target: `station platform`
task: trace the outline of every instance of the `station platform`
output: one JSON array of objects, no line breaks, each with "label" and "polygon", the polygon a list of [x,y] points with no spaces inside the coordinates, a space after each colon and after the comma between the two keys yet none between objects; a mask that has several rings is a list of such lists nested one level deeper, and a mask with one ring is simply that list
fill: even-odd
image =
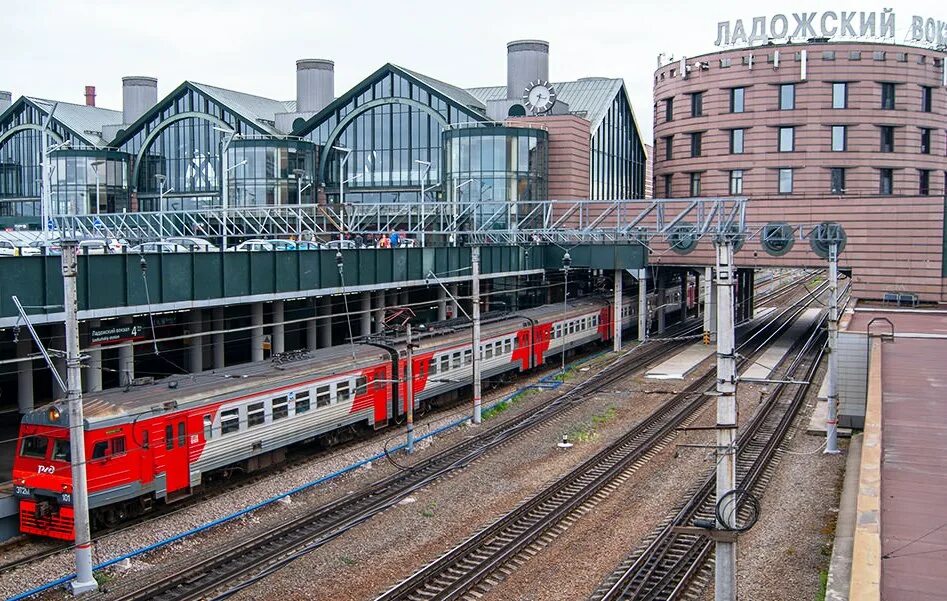
[{"label": "station platform", "polygon": [[818,317],[822,310],[821,308],[811,308],[805,310],[793,324],[758,358],[745,369],[739,376],[741,380],[751,379],[760,380],[769,378],[773,371],[796,341],[804,335]]},{"label": "station platform", "polygon": [[890,326],[869,339],[868,380],[864,435],[857,486],[853,492],[848,486],[842,496],[856,495],[850,590],[841,598],[835,590],[828,598],[871,599],[925,601],[942,600],[947,589],[947,515],[943,510],[947,495],[947,374],[944,368],[947,355],[947,311],[879,311],[861,310],[854,315],[855,327],[865,328],[868,322],[880,316],[890,321]]},{"label": "station platform", "polygon": [[707,345],[700,341],[686,347],[678,353],[646,372],[645,377],[651,379],[663,380],[676,379],[681,380],[702,362],[715,353],[717,347],[713,344]]}]

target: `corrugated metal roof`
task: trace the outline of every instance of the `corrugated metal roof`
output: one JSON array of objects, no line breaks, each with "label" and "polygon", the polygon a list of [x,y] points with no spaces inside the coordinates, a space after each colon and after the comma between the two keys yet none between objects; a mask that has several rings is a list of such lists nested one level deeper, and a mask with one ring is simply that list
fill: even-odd
[{"label": "corrugated metal roof", "polygon": [[295,101],[286,102],[267,98],[190,81],[189,83],[199,90],[227,107],[245,119],[255,122],[264,130],[274,135],[282,135],[275,127],[275,114],[280,113],[293,112],[295,108]]},{"label": "corrugated metal roof", "polygon": [[[109,142],[101,137],[102,129],[106,125],[122,121],[122,112],[103,108],[64,102],[59,102],[54,115],[54,119],[96,147],[104,147]],[[25,97],[48,114],[56,101],[31,97]]]},{"label": "corrugated metal roof", "polygon": [[485,111],[485,104],[475,95],[463,89],[397,65],[391,65],[424,83],[455,102],[463,106],[473,108],[481,112]]},{"label": "corrugated metal roof", "polygon": [[[610,108],[613,101],[623,86],[623,79],[599,78],[585,78],[575,81],[553,83],[558,99],[568,104],[570,112],[577,113],[584,113],[584,118],[591,122],[591,133],[596,130]],[[501,100],[506,98],[506,86],[471,88],[466,91],[485,103],[492,100]]]}]

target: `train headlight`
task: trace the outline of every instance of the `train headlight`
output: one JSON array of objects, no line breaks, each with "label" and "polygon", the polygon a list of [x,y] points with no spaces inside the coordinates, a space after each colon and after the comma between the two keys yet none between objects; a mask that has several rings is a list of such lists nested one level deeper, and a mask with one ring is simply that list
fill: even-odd
[{"label": "train headlight", "polygon": [[54,405],[47,410],[47,417],[50,422],[58,422],[61,417],[61,412],[58,406]]}]

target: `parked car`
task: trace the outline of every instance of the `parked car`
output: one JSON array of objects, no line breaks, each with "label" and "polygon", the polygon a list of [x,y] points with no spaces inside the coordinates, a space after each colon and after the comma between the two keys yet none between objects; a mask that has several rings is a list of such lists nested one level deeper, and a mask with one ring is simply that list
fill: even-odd
[{"label": "parked car", "polygon": [[348,239],[344,239],[340,240],[336,239],[337,240],[331,240],[323,244],[321,248],[328,249],[356,249],[357,247],[356,243],[352,240]]},{"label": "parked car", "polygon": [[219,251],[219,248],[205,239],[194,237],[169,237],[164,240],[165,242],[183,246],[189,251],[204,252],[215,252]]},{"label": "parked car", "polygon": [[91,254],[111,254],[120,253],[127,247],[126,241],[113,238],[106,239],[102,239],[88,239],[79,241],[78,249],[80,253]]},{"label": "parked car", "polygon": [[27,245],[19,247],[21,256],[38,256],[43,254],[43,248],[45,247],[47,255],[55,255],[57,256],[61,254],[61,247],[58,241],[51,241],[47,242],[43,240],[33,240]]},{"label": "parked car", "polygon": [[0,256],[19,256],[19,250],[17,246],[12,242],[8,240],[0,240]]},{"label": "parked car", "polygon": [[296,250],[297,246],[295,242],[287,240],[277,239],[272,240],[268,240],[274,250],[283,251]]},{"label": "parked car", "polygon": [[310,241],[298,241],[294,244],[296,245],[296,250],[317,250],[321,248],[319,243]]},{"label": "parked car", "polygon": [[399,248],[416,248],[420,246],[417,241],[418,240],[401,237],[399,241]]},{"label": "parked car", "polygon": [[274,250],[273,244],[267,240],[255,239],[257,240],[248,240],[228,249],[231,251],[270,251]]},{"label": "parked car", "polygon": [[189,248],[183,245],[165,241],[158,241],[154,242],[148,242],[129,248],[130,252],[141,253],[183,253],[190,252]]}]

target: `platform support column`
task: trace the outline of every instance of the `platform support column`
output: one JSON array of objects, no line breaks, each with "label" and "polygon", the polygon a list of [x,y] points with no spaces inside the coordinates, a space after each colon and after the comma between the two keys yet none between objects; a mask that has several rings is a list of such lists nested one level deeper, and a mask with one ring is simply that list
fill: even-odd
[{"label": "platform support column", "polygon": [[225,369],[225,335],[223,332],[225,326],[224,311],[224,307],[214,307],[212,310],[212,320],[214,333],[213,338],[213,361],[214,369]]},{"label": "platform support column", "polygon": [[318,349],[318,314],[319,298],[315,298],[311,300],[312,310],[312,317],[306,323],[306,347],[311,351]]},{"label": "platform support column", "polygon": [[283,300],[275,300],[272,305],[271,351],[274,356],[285,352],[285,318],[285,304]]},{"label": "platform support column", "polygon": [[[125,386],[130,385],[135,378],[134,347],[131,342],[118,347],[119,369],[119,378],[120,386]],[[134,320],[131,316],[120,318],[120,324],[125,325],[132,325]]]},{"label": "platform support column", "polygon": [[[188,355],[189,359],[189,364],[188,368],[191,373],[198,373],[203,371],[203,336],[197,335],[188,339],[188,343],[189,351]],[[191,334],[201,334],[203,327],[202,309],[193,309],[188,312],[188,328]]]},{"label": "platform support column", "polygon": [[437,290],[437,321],[443,321],[447,319],[447,297],[446,290],[438,285]]},{"label": "platform support column", "polygon": [[379,334],[385,330],[384,318],[386,306],[386,293],[383,291],[378,291],[374,293],[374,333]]},{"label": "platform support column", "polygon": [[408,307],[410,303],[409,298],[409,291],[406,289],[399,292],[399,296],[398,300],[397,305],[404,307]]},{"label": "platform support column", "polygon": [[263,325],[263,302],[256,302],[251,304],[251,325],[253,326],[251,330],[251,361],[261,361],[264,359],[263,338],[264,334]]},{"label": "platform support column", "polygon": [[[730,241],[723,239],[715,242],[716,252],[717,324],[718,328],[717,345],[717,383],[716,448],[717,452],[716,471],[716,499],[736,500],[733,495],[725,496],[736,488],[736,468],[737,450],[736,443],[737,423],[735,338],[734,315],[733,247]],[[736,563],[737,551],[735,542],[718,539],[715,543],[715,601],[736,601]],[[718,511],[718,515],[736,515],[736,509],[724,506]],[[729,526],[718,522],[715,527],[723,529]]]},{"label": "platform support column", "polygon": [[666,276],[662,271],[656,279],[656,308],[657,330],[657,334],[663,334],[665,330],[666,322],[665,318],[667,298],[666,280]]},{"label": "platform support column", "polygon": [[[17,362],[18,386],[18,394],[17,398],[19,411],[22,415],[34,409],[34,397],[33,360],[31,360]],[[32,341],[29,333],[25,328],[21,328],[16,347],[17,359],[23,359],[30,356],[32,349]]]},{"label": "platform support column", "polygon": [[459,285],[455,283],[448,286],[450,300],[448,302],[448,318],[451,319],[457,318],[459,314],[459,308],[456,300],[459,294]]},{"label": "platform support column", "polygon": [[359,335],[363,337],[371,336],[372,330],[372,296],[370,292],[361,292],[360,297],[359,322],[360,326],[359,331]]},{"label": "platform support column", "polygon": [[100,320],[94,320],[88,320],[81,329],[80,338],[81,343],[80,347],[88,349],[84,351],[87,357],[86,365],[82,373],[82,388],[83,392],[101,391],[102,387],[101,374],[101,349],[97,346],[91,346],[91,330],[100,326]]},{"label": "platform support column", "polygon": [[713,267],[705,267],[704,290],[704,334],[706,339],[712,342],[716,339],[717,323],[717,294],[716,285],[713,278]]},{"label": "platform support column", "polygon": [[318,324],[318,348],[326,348],[332,346],[332,308],[331,299],[329,296],[319,297],[317,302]]},{"label": "platform support column", "polygon": [[613,349],[615,353],[620,352],[622,345],[622,311],[623,289],[623,269],[614,269],[614,287],[613,310]]},{"label": "platform support column", "polygon": [[638,322],[637,326],[638,330],[638,341],[644,341],[647,339],[649,318],[648,312],[647,289],[647,268],[638,269],[638,308],[637,310]]},{"label": "platform support column", "polygon": [[837,351],[838,337],[838,244],[833,242],[829,246],[829,274],[828,278],[829,290],[828,335],[828,366],[827,375],[828,389],[827,394],[826,443],[825,454],[835,454],[839,453],[837,441],[838,413],[838,355]]}]

